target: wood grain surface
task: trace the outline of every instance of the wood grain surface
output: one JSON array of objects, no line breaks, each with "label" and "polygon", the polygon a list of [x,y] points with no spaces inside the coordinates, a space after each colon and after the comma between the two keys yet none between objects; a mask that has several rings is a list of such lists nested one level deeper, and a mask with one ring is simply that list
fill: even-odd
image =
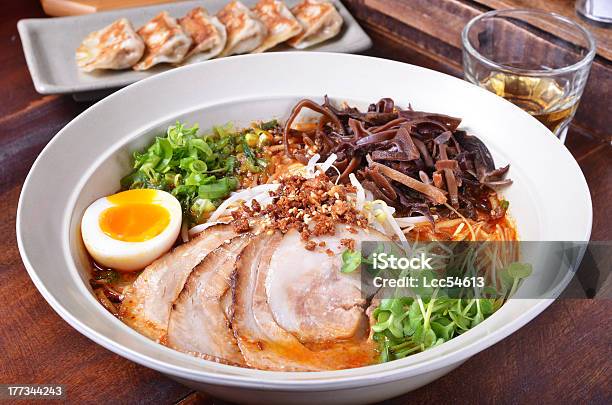
[{"label": "wood grain surface", "polygon": [[598,54],[612,62],[612,38],[609,27],[593,24],[578,16],[575,7],[577,0],[556,0],[552,1],[548,0],[475,0],[476,2],[491,8],[500,9],[514,8],[537,9],[556,13],[567,17],[577,22],[590,31],[595,37]]},{"label": "wood grain surface", "polygon": [[[88,106],[65,96],[40,96],[34,91],[26,66],[16,28],[17,19],[44,15],[36,0],[5,1],[1,3],[0,32],[0,247],[0,343],[0,383],[58,383],[67,385],[67,403],[153,403],[220,404],[224,402],[193,391],[156,372],[137,365],[97,345],[74,330],[51,309],[30,281],[19,256],[15,236],[15,216],[21,186],[33,161],[48,141],[68,122]],[[426,403],[612,403],[611,380],[611,301],[559,300],[532,322],[501,342],[475,356],[450,374],[423,388],[387,402],[391,404]],[[585,174],[592,193],[594,216],[592,239],[610,241],[612,220],[612,147],[586,131],[572,128],[567,145]],[[427,49],[424,34],[406,25],[382,26],[376,23],[356,1],[347,1],[373,38],[375,46],[370,54],[417,64],[457,75],[462,72],[454,57],[446,58],[439,52],[443,44],[433,44]]]},{"label": "wood grain surface", "polygon": [[50,16],[61,16],[78,15],[92,13],[114,9],[133,7],[137,7],[153,5],[168,2],[168,0],[40,0],[45,13]]}]

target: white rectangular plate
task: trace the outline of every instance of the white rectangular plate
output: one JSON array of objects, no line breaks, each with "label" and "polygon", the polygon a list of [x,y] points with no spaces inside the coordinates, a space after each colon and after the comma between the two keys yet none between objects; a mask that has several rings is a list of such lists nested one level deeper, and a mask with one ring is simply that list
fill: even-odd
[{"label": "white rectangular plate", "polygon": [[[230,0],[207,0],[170,3],[147,7],[123,9],[78,16],[40,19],[26,19],[19,21],[18,27],[28,67],[36,90],[42,94],[79,93],[122,87],[142,79],[173,68],[171,65],[162,64],[143,72],[130,70],[114,71],[98,71],[91,73],[85,73],[79,70],[75,61],[75,51],[82,41],[89,33],[100,29],[122,17],[128,18],[137,29],[161,11],[168,11],[170,15],[176,18],[181,17],[196,6],[203,6],[212,14],[221,9]],[[340,1],[332,0],[345,21],[340,35],[307,50],[349,53],[363,51],[371,46],[371,40]],[[243,0],[244,4],[250,7],[256,4],[258,0]],[[287,0],[286,4],[290,7],[296,4],[300,0]],[[287,47],[279,46],[274,50],[291,50]]]}]

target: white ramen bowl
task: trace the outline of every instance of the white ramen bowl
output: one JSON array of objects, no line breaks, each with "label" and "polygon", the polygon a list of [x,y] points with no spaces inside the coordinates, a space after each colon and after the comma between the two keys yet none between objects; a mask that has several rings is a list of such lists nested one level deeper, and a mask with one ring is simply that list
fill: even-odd
[{"label": "white ramen bowl", "polygon": [[552,299],[511,300],[482,324],[440,346],[398,361],[343,371],[301,373],[261,371],[219,364],[186,355],[157,344],[134,331],[115,318],[98,303],[89,286],[89,263],[79,235],[79,223],[85,208],[96,199],[118,191],[120,178],[130,171],[131,152],[142,148],[177,120],[199,123],[202,130],[231,121],[240,127],[256,119],[286,118],[293,103],[306,96],[320,101],[325,93],[337,101],[346,100],[363,108],[383,97],[392,97],[399,106],[463,117],[462,127],[481,138],[490,149],[498,166],[511,163],[510,176],[515,183],[504,192],[522,240],[551,241],[587,241],[591,235],[592,211],[589,190],[579,166],[559,140],[534,118],[508,102],[482,89],[456,78],[423,68],[386,60],[352,55],[320,53],[276,53],[220,59],[176,69],[136,83],[106,98],[78,116],[55,136],[36,160],[23,186],[17,217],[18,244],[26,268],[39,291],[60,316],[84,335],[117,354],[163,373],[187,385],[230,400],[243,402],[308,404],[317,403],[350,404],[367,403],[399,395],[424,385],[447,373],[475,354],[487,348],[520,328],[545,309]]}]

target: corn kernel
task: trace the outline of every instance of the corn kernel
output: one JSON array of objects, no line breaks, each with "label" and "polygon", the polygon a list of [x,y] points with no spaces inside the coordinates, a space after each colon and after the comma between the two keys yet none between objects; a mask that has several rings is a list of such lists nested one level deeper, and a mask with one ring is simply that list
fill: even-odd
[{"label": "corn kernel", "polygon": [[249,147],[253,147],[257,146],[258,140],[258,136],[254,133],[250,132],[245,135],[245,140],[247,144]]},{"label": "corn kernel", "polygon": [[377,221],[378,221],[381,223],[383,223],[386,219],[386,213],[381,209],[378,209],[374,210],[374,215]]},{"label": "corn kernel", "polygon": [[258,139],[258,144],[260,147],[270,145],[272,142],[272,137],[268,132],[262,131]]}]

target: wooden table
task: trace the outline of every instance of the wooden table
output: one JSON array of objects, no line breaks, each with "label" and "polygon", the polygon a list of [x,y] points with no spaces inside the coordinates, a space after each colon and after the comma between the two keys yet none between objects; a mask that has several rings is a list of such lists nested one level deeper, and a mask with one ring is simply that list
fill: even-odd
[{"label": "wooden table", "polygon": [[[74,102],[69,96],[40,96],[34,91],[26,66],[16,28],[17,19],[43,16],[39,3],[35,0],[4,2],[0,28],[0,247],[0,349],[0,383],[58,383],[67,385],[69,402],[139,402],[220,404],[224,402],[194,392],[162,375],[124,359],[90,341],[66,324],[47,304],[29,279],[21,261],[15,241],[15,216],[21,185],[33,161],[48,141],[67,123],[89,105]],[[559,300],[532,322],[508,338],[472,358],[455,371],[433,383],[403,397],[392,400],[388,404],[445,402],[473,403],[477,401],[505,403],[534,402],[549,403],[554,401],[612,403],[610,332],[612,328],[611,301]],[[610,240],[612,197],[612,154],[610,145],[583,131],[571,130],[567,145],[583,169],[592,193],[594,216],[592,239]],[[393,39],[366,21],[365,26],[373,37],[376,46],[371,53],[458,74],[443,61],[421,53],[403,39]],[[349,1],[351,8],[359,7],[359,1]],[[365,9],[353,10],[361,16]]]}]

